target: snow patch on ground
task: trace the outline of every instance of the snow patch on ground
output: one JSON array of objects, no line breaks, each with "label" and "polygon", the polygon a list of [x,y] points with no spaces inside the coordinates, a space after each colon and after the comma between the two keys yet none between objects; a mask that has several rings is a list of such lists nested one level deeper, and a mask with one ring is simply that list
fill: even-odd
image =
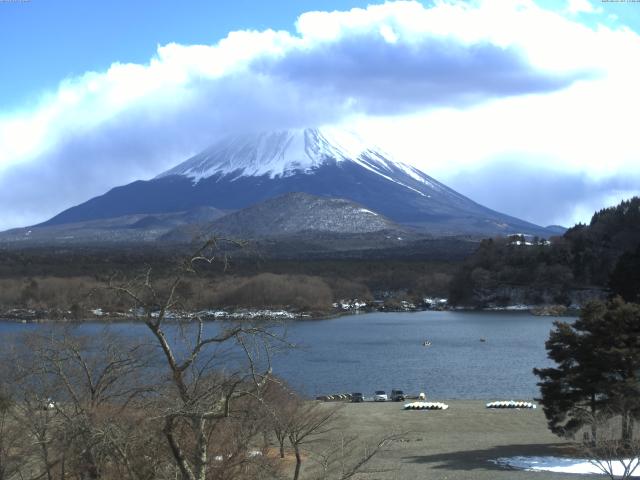
[{"label": "snow patch on ground", "polygon": [[[595,465],[584,459],[568,458],[548,456],[540,457],[531,457],[518,456],[514,457],[504,457],[489,461],[502,466],[529,471],[545,471],[558,473],[577,474],[603,474],[602,470]],[[612,462],[614,476],[621,476],[625,467],[618,461]],[[637,468],[632,475],[634,477],[640,477],[640,468]],[[640,459],[635,459],[633,465],[636,465]],[[624,460],[627,463],[631,460]]]},{"label": "snow patch on ground", "polygon": [[370,210],[362,208],[360,208],[359,211],[363,213],[366,213],[371,214],[377,216],[378,214]]}]

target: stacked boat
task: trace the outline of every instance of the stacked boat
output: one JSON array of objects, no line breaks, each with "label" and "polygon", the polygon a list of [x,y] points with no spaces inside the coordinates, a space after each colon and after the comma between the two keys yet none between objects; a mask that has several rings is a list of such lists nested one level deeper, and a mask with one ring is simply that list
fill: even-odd
[{"label": "stacked boat", "polygon": [[421,402],[413,402],[405,404],[404,407],[405,410],[445,410],[449,408],[447,404],[439,402]]},{"label": "stacked boat", "polygon": [[535,409],[536,405],[531,402],[519,401],[515,401],[511,400],[509,401],[497,401],[491,402],[486,404],[486,408],[518,408],[516,409],[524,408]]},{"label": "stacked boat", "polygon": [[352,394],[348,393],[343,393],[345,394],[340,394],[324,395],[316,397],[316,400],[325,401],[350,401],[352,398]]}]

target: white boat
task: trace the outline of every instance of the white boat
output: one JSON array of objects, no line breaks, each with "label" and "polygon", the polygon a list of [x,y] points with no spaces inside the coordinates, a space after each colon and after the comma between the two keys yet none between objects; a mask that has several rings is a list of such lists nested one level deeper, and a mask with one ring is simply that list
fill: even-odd
[{"label": "white boat", "polygon": [[498,401],[490,402],[486,404],[486,408],[495,408],[528,409],[535,409],[536,405],[532,402],[520,401],[508,400],[510,401]]},{"label": "white boat", "polygon": [[413,402],[405,404],[404,407],[405,410],[445,410],[449,408],[447,404],[440,402],[423,402],[417,401],[419,402]]}]

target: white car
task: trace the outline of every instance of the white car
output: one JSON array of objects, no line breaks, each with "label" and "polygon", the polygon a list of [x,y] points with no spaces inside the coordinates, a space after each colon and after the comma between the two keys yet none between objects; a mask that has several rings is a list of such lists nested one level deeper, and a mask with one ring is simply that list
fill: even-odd
[{"label": "white car", "polygon": [[388,397],[385,391],[380,390],[374,392],[374,398],[373,396],[374,401],[379,402],[384,402],[388,401]]}]

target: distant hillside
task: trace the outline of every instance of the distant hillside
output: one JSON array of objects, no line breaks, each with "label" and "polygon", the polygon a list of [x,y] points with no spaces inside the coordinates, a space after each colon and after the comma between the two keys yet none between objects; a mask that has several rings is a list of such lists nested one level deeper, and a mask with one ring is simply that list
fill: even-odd
[{"label": "distant hillside", "polygon": [[154,242],[162,235],[180,226],[209,223],[226,214],[228,212],[212,207],[203,206],[184,211],[167,213],[122,215],[118,217],[84,221],[74,223],[45,225],[13,229],[0,233],[0,247],[4,246],[14,248],[29,248],[47,246],[73,245],[77,246],[116,245],[122,246],[138,244],[142,245]]},{"label": "distant hillside", "polygon": [[[622,271],[617,265],[620,257],[630,258],[640,246],[640,198],[635,197],[616,206],[597,211],[593,216],[589,225],[579,224],[569,229],[561,236],[552,238],[551,243],[532,238],[497,238],[483,241],[476,252],[468,259],[455,277],[451,289],[450,296],[453,303],[476,305],[526,303],[530,304],[547,303],[571,304],[594,295],[609,293],[611,275],[614,270]],[[612,293],[620,293],[617,286]],[[624,284],[618,279],[616,285]]]},{"label": "distant hillside", "polygon": [[567,228],[559,225],[550,225],[545,227],[547,231],[548,231],[550,235],[563,235],[567,230]]},{"label": "distant hillside", "polygon": [[[209,225],[210,231],[216,234],[248,239],[287,236],[304,232],[327,232],[352,234],[377,232],[384,230],[403,230],[399,226],[378,213],[353,202],[342,199],[321,197],[299,192],[283,195],[257,204],[222,217]],[[175,232],[170,232],[164,239],[175,236]]]},{"label": "distant hillside", "polygon": [[361,258],[374,256],[379,258],[398,257],[430,256],[437,252],[445,258],[459,257],[462,252],[470,253],[473,247],[468,241],[452,238],[442,239],[438,242],[429,236],[398,225],[380,214],[353,202],[343,199],[322,197],[299,192],[279,196],[227,215],[212,222],[179,226],[159,238],[159,242],[169,245],[186,245],[200,238],[212,236],[249,241],[244,253],[238,251],[235,255],[244,255],[247,251],[273,258]]}]

